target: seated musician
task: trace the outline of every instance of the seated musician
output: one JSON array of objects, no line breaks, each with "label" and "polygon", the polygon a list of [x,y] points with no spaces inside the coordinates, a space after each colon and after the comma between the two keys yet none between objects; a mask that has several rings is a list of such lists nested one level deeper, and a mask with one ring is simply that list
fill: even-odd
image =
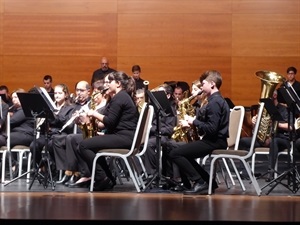
[{"label": "seated musician", "polygon": [[[68,181],[72,178],[72,182],[76,182],[79,178],[80,174],[77,170],[77,160],[76,156],[72,155],[67,155],[66,146],[66,139],[70,133],[66,134],[65,132],[60,134],[55,134],[52,139],[52,143],[55,161],[56,169],[65,171],[65,175],[62,180],[55,182],[59,184],[61,183],[63,184]],[[71,124],[74,128],[74,119],[77,115],[80,110],[87,109],[90,101],[90,95],[91,87],[87,81],[79,81],[76,85],[76,100],[74,104],[74,108],[71,114],[68,119],[67,125],[70,120]],[[72,166],[69,166],[70,171],[66,163],[66,158],[70,162],[72,162],[71,165],[76,165],[75,168],[70,168]],[[76,133],[82,133],[81,129],[78,128]],[[75,181],[73,179],[78,179]]]},{"label": "seated musician", "polygon": [[[35,157],[36,163],[40,163],[42,159],[42,152],[46,147],[50,157],[50,161],[52,166],[52,173],[56,173],[54,162],[54,155],[52,143],[52,138],[54,134],[59,134],[59,131],[69,118],[74,108],[74,106],[70,103],[69,96],[69,92],[68,87],[64,84],[59,84],[54,87],[54,96],[55,104],[58,110],[58,111],[53,113],[53,117],[49,116],[47,125],[45,118],[38,118],[37,126],[38,134],[35,140],[31,142],[30,147],[30,151],[33,153],[35,150]],[[72,133],[74,127],[70,126],[62,132],[67,133]],[[47,134],[47,139],[45,138]]]},{"label": "seated musician", "polygon": [[[279,121],[278,126],[275,130],[276,132],[273,140],[272,140],[271,131],[273,121],[265,122],[263,117],[261,123],[269,123],[269,131],[266,136],[265,140],[262,141],[258,138],[255,143],[255,147],[270,147],[269,158],[268,175],[266,179],[267,182],[271,181],[274,177],[275,167],[276,159],[277,161],[278,152],[282,151],[290,147],[289,135],[288,130],[288,113],[287,108],[283,105],[278,103],[277,96],[277,90],[275,90],[272,97],[273,102],[284,121]],[[238,149],[245,150],[249,150],[251,143],[252,137],[242,137],[240,140]],[[253,128],[256,123],[257,114],[252,117],[252,122]],[[241,170],[242,178],[247,179],[249,178],[243,175],[248,173]],[[274,140],[274,145],[269,145]]]},{"label": "seated musician", "polygon": [[[87,116],[87,112],[82,112],[75,120],[75,124],[83,124],[83,129],[87,129],[82,131],[86,133],[84,136],[82,133],[76,134],[69,134],[66,138],[66,152],[67,156],[72,156],[72,158],[77,157],[77,165],[71,164],[75,161],[69,161],[70,157],[65,159],[66,163],[66,168],[71,171],[73,168],[80,173],[79,176],[75,177],[75,171],[73,178],[65,182],[64,185],[71,188],[75,188],[88,187],[90,183],[90,172],[88,167],[86,163],[82,158],[78,150],[78,146],[81,141],[85,138],[89,138],[93,136],[100,135],[104,135],[105,129],[98,127],[98,121],[91,117]],[[90,100],[94,103],[88,105],[90,108],[94,108],[97,112],[102,113],[110,99],[108,94],[106,93],[107,89],[105,87],[103,82],[99,80],[94,82],[93,87],[92,99]]]},{"label": "seated musician", "polygon": [[[22,145],[29,146],[32,141],[33,141],[34,137],[34,119],[32,118],[27,118],[24,113],[21,103],[18,97],[17,93],[23,93],[27,92],[24,89],[20,88],[15,90],[12,93],[12,99],[13,105],[12,110],[10,114],[11,115],[10,122],[10,126],[11,130],[10,135],[10,147],[12,148],[17,145]],[[12,153],[12,165],[13,177],[16,177],[18,175],[19,165],[17,161],[17,153]]]}]

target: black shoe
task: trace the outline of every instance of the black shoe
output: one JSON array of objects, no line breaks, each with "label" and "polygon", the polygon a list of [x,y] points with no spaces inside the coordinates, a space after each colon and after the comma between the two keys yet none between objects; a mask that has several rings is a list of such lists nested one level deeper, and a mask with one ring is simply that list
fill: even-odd
[{"label": "black shoe", "polygon": [[239,174],[241,179],[244,180],[250,180],[249,176],[248,176],[247,172],[240,171]]},{"label": "black shoe", "polygon": [[17,163],[13,166],[15,166],[15,170],[11,172],[13,173],[12,174],[13,178],[16,178],[19,174],[19,164]]},{"label": "black shoe", "polygon": [[56,184],[64,184],[68,181],[69,181],[72,176],[73,175],[64,175],[62,179],[56,182]]},{"label": "black shoe", "polygon": [[99,181],[95,181],[93,191],[103,191],[108,189],[112,189],[113,187],[113,182],[107,177],[103,180]]},{"label": "black shoe", "polygon": [[265,181],[267,182],[271,182],[274,178],[274,173],[273,172],[269,172],[267,177]]},{"label": "black shoe", "polygon": [[[185,195],[203,194],[208,194],[208,190],[209,186],[206,182],[202,184],[198,183],[195,183],[192,189],[188,190],[186,190],[182,193]],[[214,180],[213,182],[212,189],[212,193],[216,192],[215,191],[218,187],[217,183]]]},{"label": "black shoe", "polygon": [[88,181],[85,181],[78,183],[69,184],[68,187],[71,188],[88,188],[90,186],[91,180],[86,180]]},{"label": "black shoe", "polygon": [[170,188],[171,191],[180,192],[182,192],[189,189],[190,188],[188,188],[183,184],[185,183],[180,183],[175,186]]},{"label": "black shoe", "polygon": [[70,184],[74,184],[81,178],[78,176],[72,175],[72,177],[68,180],[70,181],[65,182],[64,185],[67,186],[72,185]]}]

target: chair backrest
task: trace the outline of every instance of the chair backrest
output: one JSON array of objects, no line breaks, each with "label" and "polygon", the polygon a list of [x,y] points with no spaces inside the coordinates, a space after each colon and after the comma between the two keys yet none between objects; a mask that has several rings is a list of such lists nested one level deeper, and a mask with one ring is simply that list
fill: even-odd
[{"label": "chair backrest", "polygon": [[149,136],[153,118],[154,110],[153,106],[145,102],[142,107],[140,113],[138,122],[132,145],[130,152],[131,152],[131,155],[135,155],[139,153],[143,147],[143,151],[145,147],[144,143],[148,143]]},{"label": "chair backrest", "polygon": [[244,119],[245,112],[245,108],[242,106],[234,106],[232,110],[231,108],[229,122],[229,136],[227,140],[229,150],[230,149],[238,150],[238,147],[241,135],[242,128]]},{"label": "chair backrest", "polygon": [[257,136],[260,124],[262,117],[262,115],[264,107],[264,102],[260,102],[262,103],[259,103],[258,111],[257,113],[257,117],[255,125],[252,136],[251,144],[248,154],[243,158],[248,158],[252,156],[254,152],[255,147],[255,143],[257,139]]}]

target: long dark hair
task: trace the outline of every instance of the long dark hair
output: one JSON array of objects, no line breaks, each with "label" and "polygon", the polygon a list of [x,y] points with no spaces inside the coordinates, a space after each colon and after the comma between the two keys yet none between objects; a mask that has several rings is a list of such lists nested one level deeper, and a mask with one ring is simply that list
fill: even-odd
[{"label": "long dark hair", "polygon": [[134,99],[135,94],[136,90],[136,88],[134,79],[130,76],[128,76],[125,72],[121,71],[118,71],[110,73],[106,76],[108,76],[108,80],[110,81],[114,80],[120,82],[121,85],[123,90],[124,90]]}]

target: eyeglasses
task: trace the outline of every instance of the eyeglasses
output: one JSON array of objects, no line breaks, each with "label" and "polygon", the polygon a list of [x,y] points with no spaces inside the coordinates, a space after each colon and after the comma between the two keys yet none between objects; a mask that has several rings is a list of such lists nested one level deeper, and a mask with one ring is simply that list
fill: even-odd
[{"label": "eyeglasses", "polygon": [[294,75],[296,73],[292,72],[289,72],[288,75]]},{"label": "eyeglasses", "polygon": [[87,90],[88,89],[76,89],[76,92],[83,92]]}]

